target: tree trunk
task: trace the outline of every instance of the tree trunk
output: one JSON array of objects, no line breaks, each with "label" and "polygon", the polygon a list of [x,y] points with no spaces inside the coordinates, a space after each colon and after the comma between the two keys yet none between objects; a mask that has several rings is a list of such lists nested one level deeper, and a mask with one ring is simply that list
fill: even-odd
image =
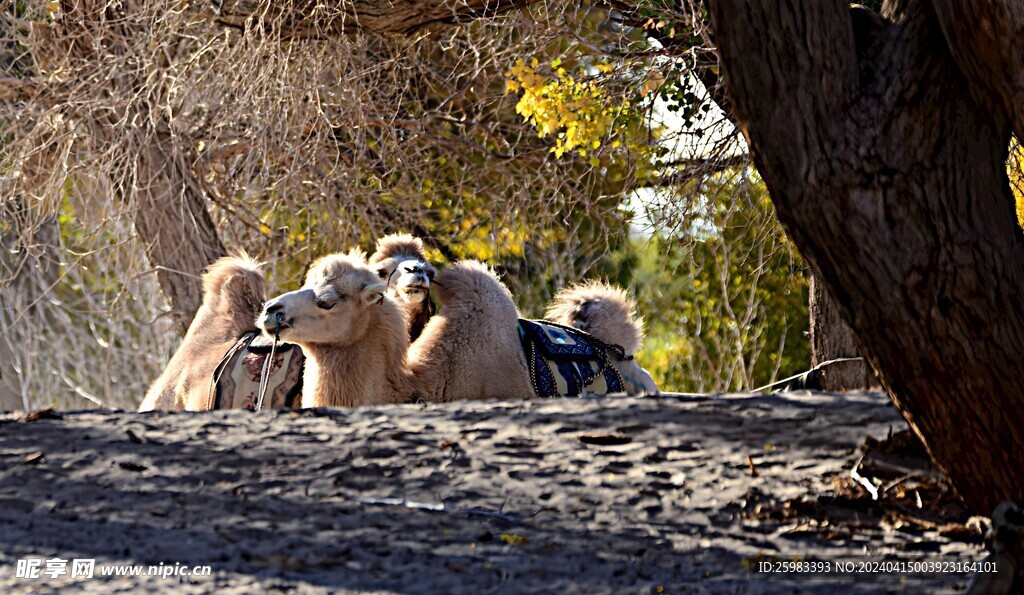
[{"label": "tree trunk", "polygon": [[[986,515],[1002,500],[1024,497],[1024,389],[1019,369],[1024,357],[1024,312],[1018,300],[1024,284],[1024,256],[1005,167],[1011,127],[1007,109],[986,100],[985,87],[973,83],[954,59],[932,4],[922,0],[886,4],[886,25],[869,49],[870,61],[858,62],[849,5],[843,0],[796,0],[784,4],[768,0],[709,0],[709,7],[723,72],[733,108],[784,225],[820,281],[825,285],[896,405],[972,509]],[[1004,68],[1024,69],[1024,62],[1003,61]],[[957,14],[968,21],[984,11],[981,2],[975,14]],[[1009,70],[1006,78],[1013,81],[1020,70]]]},{"label": "tree trunk", "polygon": [[169,149],[170,139],[157,133],[142,150],[137,165],[138,204],[135,214],[135,229],[144,243],[147,257],[156,274],[161,290],[169,302],[181,332],[186,331],[202,301],[201,275],[207,266],[226,253],[201,193],[193,184],[189,184],[190,176],[186,164]]},{"label": "tree trunk", "polygon": [[809,304],[811,359],[811,366],[816,367],[827,362],[834,362],[823,367],[819,376],[819,384],[822,390],[831,391],[839,391],[877,389],[882,387],[867,363],[861,356],[852,331],[840,315],[838,309],[822,284],[812,274],[809,285]]},{"label": "tree trunk", "polygon": [[22,410],[24,406],[21,391],[21,382],[14,363],[16,360],[11,350],[9,337],[0,335],[0,412]]}]

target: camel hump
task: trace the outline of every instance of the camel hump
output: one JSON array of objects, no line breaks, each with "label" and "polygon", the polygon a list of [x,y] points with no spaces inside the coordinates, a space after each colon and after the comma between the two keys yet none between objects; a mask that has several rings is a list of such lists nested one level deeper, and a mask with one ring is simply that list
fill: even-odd
[{"label": "camel hump", "polygon": [[262,264],[251,257],[242,250],[237,255],[223,257],[212,263],[202,277],[205,298],[226,298],[232,302],[250,304],[254,302],[262,303],[266,293],[267,285],[265,277],[262,271]]},{"label": "camel hump", "polygon": [[560,290],[549,305],[546,312],[546,318],[560,324],[573,327],[588,333],[607,343],[618,345],[624,349],[627,355],[632,355],[638,350],[644,334],[644,321],[636,312],[636,304],[623,289],[602,281],[587,281]]},{"label": "camel hump", "polygon": [[437,289],[435,296],[442,307],[456,304],[471,305],[477,310],[495,314],[508,315],[510,320],[518,320],[518,314],[511,293],[492,269],[482,262],[471,260],[463,260],[444,270],[435,277],[432,287]]}]

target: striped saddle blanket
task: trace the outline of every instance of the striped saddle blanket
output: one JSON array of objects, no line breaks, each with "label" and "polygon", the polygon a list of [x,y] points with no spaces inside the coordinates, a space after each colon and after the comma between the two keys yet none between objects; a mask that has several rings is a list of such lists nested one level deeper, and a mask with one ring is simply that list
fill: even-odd
[{"label": "striped saddle blanket", "polygon": [[[215,371],[210,392],[210,409],[255,409],[258,401],[262,370],[272,348],[272,340],[254,331],[243,335],[224,356]],[[301,349],[295,345],[280,342],[274,352],[274,360],[270,363],[263,409],[298,406],[301,398],[303,369],[305,358]]]},{"label": "striped saddle blanket", "polygon": [[621,375],[608,358],[612,353],[620,359],[626,358],[622,347],[606,343],[583,331],[547,321],[519,319],[519,333],[526,356],[532,384],[537,396],[544,398],[595,395],[624,392],[625,384]]}]

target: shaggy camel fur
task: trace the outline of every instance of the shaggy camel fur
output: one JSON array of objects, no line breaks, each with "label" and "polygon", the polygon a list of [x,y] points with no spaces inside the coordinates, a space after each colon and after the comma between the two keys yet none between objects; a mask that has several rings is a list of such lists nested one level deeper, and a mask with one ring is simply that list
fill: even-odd
[{"label": "shaggy camel fur", "polygon": [[[429,401],[444,401],[525,398],[536,396],[519,332],[519,316],[509,291],[489,268],[479,262],[465,261],[439,273],[434,282],[435,294],[441,309],[428,323],[419,339],[410,346],[409,365],[417,395]],[[562,291],[550,310],[564,326],[586,326],[584,330],[602,341],[621,345],[629,355],[638,347],[643,333],[642,322],[635,315],[633,306],[622,290],[607,285],[591,283]],[[658,389],[648,374],[631,359],[620,359],[608,352],[610,361],[625,382],[625,390],[632,394],[657,393]]]},{"label": "shaggy camel fur", "polygon": [[388,293],[400,303],[406,315],[408,334],[411,342],[418,338],[431,315],[430,284],[435,274],[435,269],[427,260],[421,239],[403,234],[393,234],[381,238],[377,243],[375,252],[369,259],[368,264],[388,287]]},{"label": "shaggy camel fur", "polygon": [[347,407],[408,401],[411,394],[406,359],[408,340],[404,315],[398,303],[386,294],[386,287],[366,264],[364,253],[354,251],[348,254],[333,254],[317,260],[310,268],[303,288],[277,297],[267,302],[256,323],[267,335],[273,335],[277,319],[280,318],[281,340],[299,345],[306,356],[301,406],[305,408],[329,406]]},{"label": "shaggy camel fur", "polygon": [[529,398],[534,395],[525,357],[518,333],[518,313],[509,291],[489,268],[477,261],[464,261],[440,272],[434,280],[434,294],[440,306],[439,312],[430,319],[420,337],[410,347],[409,364],[417,394],[428,401],[441,401]]},{"label": "shaggy camel fur", "polygon": [[[644,331],[643,319],[636,314],[636,304],[623,289],[598,281],[587,281],[559,291],[547,309],[545,318],[560,324],[573,327],[588,333],[607,343],[621,346],[627,356],[633,356],[640,347]],[[647,371],[640,367],[634,359],[620,359],[609,353],[615,359],[614,365],[627,385],[624,389],[631,394],[657,394],[659,389]]]},{"label": "shaggy camel fur", "polygon": [[256,330],[254,322],[260,311],[266,292],[266,281],[261,271],[261,265],[242,252],[239,256],[221,258],[211,265],[203,276],[203,301],[181,344],[163,372],[150,387],[140,407],[139,411],[162,410],[188,410],[195,411],[208,409],[211,383],[214,372],[224,355],[244,333]]}]

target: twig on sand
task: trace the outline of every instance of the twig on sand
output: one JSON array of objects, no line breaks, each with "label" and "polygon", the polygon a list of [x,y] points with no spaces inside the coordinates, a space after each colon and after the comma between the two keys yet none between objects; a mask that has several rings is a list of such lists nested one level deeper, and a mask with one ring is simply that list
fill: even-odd
[{"label": "twig on sand", "polygon": [[878,500],[878,489],[870,480],[858,473],[858,469],[862,462],[864,457],[862,455],[860,458],[851,470],[850,475],[852,479],[862,485],[871,495],[873,500]]},{"label": "twig on sand", "polygon": [[887,472],[898,473],[910,477],[918,477],[927,479],[933,481],[941,481],[945,478],[941,473],[933,469],[925,468],[914,468],[887,462],[880,460],[875,460],[871,462],[871,467],[880,472]]},{"label": "twig on sand", "polygon": [[907,480],[912,478],[913,474],[908,473],[901,476],[895,479],[887,484],[881,489],[881,493],[886,493],[895,487]]},{"label": "twig on sand", "polygon": [[628,436],[611,434],[583,434],[578,436],[578,440],[583,443],[588,444],[610,446],[627,444],[631,442],[632,438]]}]

